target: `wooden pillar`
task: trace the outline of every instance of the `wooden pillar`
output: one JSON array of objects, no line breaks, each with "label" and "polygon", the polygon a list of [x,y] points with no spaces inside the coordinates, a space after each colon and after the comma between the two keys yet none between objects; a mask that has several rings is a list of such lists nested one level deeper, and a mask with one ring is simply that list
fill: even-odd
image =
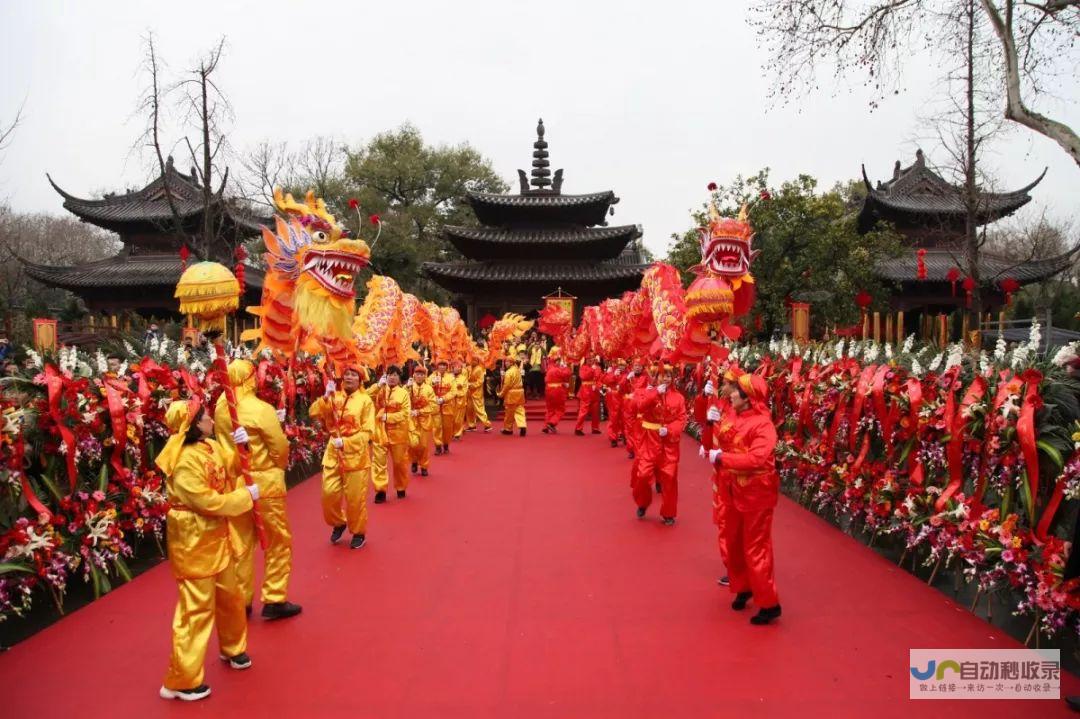
[{"label": "wooden pillar", "polygon": [[963,342],[967,343],[968,339],[968,335],[970,327],[969,312],[962,312],[961,331],[961,337]]},{"label": "wooden pillar", "polygon": [[893,314],[891,312],[886,314],[885,321],[885,330],[884,334],[886,343],[892,343],[894,336]]},{"label": "wooden pillar", "polygon": [[869,322],[869,314],[863,309],[862,320],[861,335],[861,339],[866,340],[869,336],[870,327]]},{"label": "wooden pillar", "polygon": [[875,342],[881,342],[881,318],[879,312],[873,312],[873,338]]},{"label": "wooden pillar", "polygon": [[901,346],[905,339],[904,313],[902,310],[897,312],[896,329],[896,343]]},{"label": "wooden pillar", "polygon": [[792,337],[794,341],[802,343],[808,342],[810,338],[810,305],[807,303],[797,302],[793,302],[791,306],[791,319]]},{"label": "wooden pillar", "polygon": [[949,336],[948,319],[948,315],[944,314],[940,314],[937,316],[938,322],[937,342],[940,348],[944,348],[948,343]]},{"label": "wooden pillar", "polygon": [[1005,311],[1000,311],[998,318],[998,332],[999,336],[1002,336],[1004,331],[1005,315]]}]

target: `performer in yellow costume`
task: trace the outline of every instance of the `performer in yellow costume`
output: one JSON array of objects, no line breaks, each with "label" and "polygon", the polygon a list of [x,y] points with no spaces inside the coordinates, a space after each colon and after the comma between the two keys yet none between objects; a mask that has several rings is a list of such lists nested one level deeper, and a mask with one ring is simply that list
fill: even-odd
[{"label": "performer in yellow costume", "polygon": [[484,402],[484,387],[486,376],[486,370],[478,357],[473,357],[468,373],[468,393],[466,401],[466,422],[468,431],[475,431],[478,422],[484,426],[484,432],[492,432],[492,426],[488,418]]},{"label": "performer in yellow costume", "polygon": [[[390,366],[372,392],[375,406],[375,436],[373,442],[373,481],[375,488],[375,503],[384,503],[389,482],[387,458],[393,467],[394,483],[398,499],[405,499],[409,478],[408,468],[409,456],[409,432],[411,405],[409,391],[400,385],[400,370],[395,366]],[[376,462],[376,454],[381,455],[381,461]]]},{"label": "performer in yellow costume", "polygon": [[[291,569],[292,539],[286,509],[285,470],[288,464],[289,444],[280,425],[285,410],[276,411],[270,404],[256,397],[255,365],[246,360],[235,360],[228,365],[229,380],[235,391],[239,424],[247,434],[251,473],[260,493],[259,513],[263,523],[267,544],[264,554],[265,564],[264,578],[261,590],[262,616],[268,619],[288,618],[301,612],[301,607],[286,600]],[[247,545],[252,548],[240,563],[238,570],[249,613],[254,593],[254,554],[255,537],[254,522],[248,521],[242,525]],[[214,415],[216,433],[219,443],[231,452],[236,450],[232,435],[234,429],[225,397],[223,393],[218,400]]]},{"label": "performer in yellow costume", "polygon": [[[258,485],[238,486],[230,471],[233,457],[212,438],[214,426],[213,417],[198,400],[172,402],[166,413],[166,425],[172,434],[155,462],[165,476],[169,507],[166,530],[169,562],[178,586],[178,599],[172,626],[172,651],[168,669],[159,694],[162,698],[195,701],[210,695],[210,687],[203,683],[205,653],[216,622],[221,656],[236,670],[251,667],[251,660],[246,653],[247,629],[244,595],[237,576],[235,557],[243,554],[243,539],[229,521],[251,512],[254,500],[259,497]],[[247,438],[238,428],[236,438],[239,442]]]},{"label": "performer in yellow costume", "polygon": [[428,476],[430,461],[430,448],[433,441],[433,418],[438,415],[439,408],[434,390],[427,381],[427,368],[422,364],[417,364],[407,388],[410,394],[411,418],[409,445],[412,473],[419,471],[421,476]]},{"label": "performer in yellow costume", "polygon": [[370,442],[375,429],[374,406],[369,396],[361,388],[361,371],[356,366],[344,369],[341,390],[337,390],[333,381],[327,383],[325,395],[314,402],[309,409],[309,415],[323,423],[332,434],[323,457],[322,492],[322,504],[324,519],[333,528],[330,539],[331,543],[337,543],[347,527],[353,535],[349,547],[356,550],[364,545],[368,518],[366,498],[370,465]]},{"label": "performer in yellow costume", "polygon": [[501,434],[512,435],[515,424],[523,438],[526,434],[526,418],[524,404],[524,391],[522,373],[522,366],[525,361],[525,350],[523,349],[517,353],[517,361],[511,364],[504,370],[500,392],[504,405],[504,427]]},{"label": "performer in yellow costume", "polygon": [[444,360],[438,360],[436,375],[431,379],[436,396],[436,402],[439,406],[438,431],[435,435],[436,445],[436,454],[449,454],[450,450],[449,444],[454,435],[454,426],[456,409],[454,404],[455,376],[447,370],[448,363]]},{"label": "performer in yellow costume", "polygon": [[454,411],[454,438],[460,440],[463,435],[465,424],[465,414],[469,391],[469,376],[460,360],[456,360],[451,364],[451,369],[454,379],[453,401]]}]

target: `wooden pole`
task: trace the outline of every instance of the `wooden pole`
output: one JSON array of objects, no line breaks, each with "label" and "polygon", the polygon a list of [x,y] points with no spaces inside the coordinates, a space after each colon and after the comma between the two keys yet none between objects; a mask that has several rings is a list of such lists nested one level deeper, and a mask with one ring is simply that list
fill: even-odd
[{"label": "wooden pole", "polygon": [[875,311],[873,314],[873,337],[875,342],[881,342],[881,320],[880,313]]},{"label": "wooden pole", "polygon": [[893,340],[893,313],[887,313],[885,320],[885,341],[891,343]]},{"label": "wooden pole", "polygon": [[902,310],[897,312],[897,328],[896,341],[898,345],[902,345],[905,339],[905,334],[904,313]]},{"label": "wooden pole", "polygon": [[1004,331],[1005,315],[1005,311],[1000,311],[998,317],[998,335],[1002,336]]}]

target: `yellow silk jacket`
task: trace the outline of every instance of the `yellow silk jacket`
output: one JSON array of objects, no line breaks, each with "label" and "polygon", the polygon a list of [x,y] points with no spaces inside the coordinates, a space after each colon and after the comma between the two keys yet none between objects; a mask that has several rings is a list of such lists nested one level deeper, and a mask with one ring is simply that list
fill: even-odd
[{"label": "yellow silk jacket", "polygon": [[354,471],[366,469],[370,464],[369,446],[375,431],[375,412],[372,400],[362,388],[347,396],[343,390],[336,391],[328,398],[324,396],[316,400],[309,409],[309,415],[323,423],[329,430],[332,436],[340,436],[344,441],[344,446],[340,449],[336,448],[332,442],[328,443],[323,459],[323,468],[335,468],[342,460],[346,471]]},{"label": "yellow silk jacket", "polygon": [[215,440],[206,440],[183,447],[175,471],[166,481],[166,490],[170,506],[166,520],[166,532],[169,561],[175,578],[196,579],[211,577],[225,570],[234,556],[242,556],[248,545],[230,523],[230,518],[238,519],[252,510],[253,503],[249,492],[235,480],[227,455]]},{"label": "yellow silk jacket", "polygon": [[417,416],[412,418],[413,427],[421,431],[429,431],[433,429],[433,417],[439,408],[436,402],[436,396],[431,384],[425,383],[418,385],[414,384],[409,387],[411,409],[417,412]]},{"label": "yellow silk jacket", "polygon": [[500,394],[506,406],[516,406],[524,403],[524,393],[520,366],[515,363],[505,370],[503,374],[502,386],[500,390]]},{"label": "yellow silk jacket", "polygon": [[408,444],[411,404],[410,392],[401,385],[394,387],[376,385],[376,389],[372,395],[375,406],[375,419],[376,429],[374,441],[384,444]]},{"label": "yellow silk jacket", "polygon": [[448,371],[440,376],[440,382],[435,392],[437,397],[441,397],[444,401],[440,408],[440,413],[445,416],[453,416],[456,411],[456,376]]},{"label": "yellow silk jacket", "polygon": [[[285,473],[289,457],[289,443],[276,416],[276,410],[268,403],[242,388],[237,388],[237,411],[239,423],[247,430],[249,437],[248,443],[251,474],[260,490],[260,498],[277,498],[286,496]],[[216,437],[223,447],[231,453],[236,450],[231,437],[234,428],[229,413],[226,399],[223,393],[217,403],[214,416]]]},{"label": "yellow silk jacket", "polygon": [[477,365],[469,368],[469,381],[468,386],[470,396],[475,396],[482,393],[486,375],[486,369],[481,365]]}]

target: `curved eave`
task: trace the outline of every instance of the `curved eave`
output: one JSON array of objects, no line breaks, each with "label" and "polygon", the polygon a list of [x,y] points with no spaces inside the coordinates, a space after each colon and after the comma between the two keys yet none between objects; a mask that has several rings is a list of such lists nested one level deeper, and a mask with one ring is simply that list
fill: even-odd
[{"label": "curved eave", "polygon": [[[75,266],[51,266],[20,259],[26,274],[30,277],[46,285],[76,292],[91,290],[107,290],[111,288],[159,288],[174,289],[181,274],[182,265],[178,256],[119,256]],[[250,294],[251,289],[262,289],[265,273],[260,269],[248,266],[245,270],[245,283]]]},{"label": "curved eave", "polygon": [[465,256],[476,259],[541,259],[545,258],[605,260],[617,257],[628,244],[642,235],[641,227],[636,225],[560,231],[544,230],[531,231],[527,230],[512,231],[489,228],[469,228],[453,226],[444,227],[445,238]]},{"label": "curved eave", "polygon": [[[1080,249],[1080,244],[1068,251],[1051,258],[1018,262],[995,256],[985,256],[980,259],[980,275],[984,281],[997,283],[1007,277],[1014,279],[1022,286],[1046,280],[1069,268],[1075,262]],[[913,252],[900,257],[886,259],[876,264],[875,274],[885,280],[918,286],[941,284],[952,287],[946,276],[950,269],[957,266],[956,260],[950,252],[928,252],[925,258],[927,280],[918,280],[917,258]]]},{"label": "curved eave", "polygon": [[580,195],[543,193],[520,195],[507,195],[473,192],[467,193],[465,200],[472,208],[480,222],[485,225],[499,227],[525,223],[565,222],[589,226],[603,224],[608,214],[608,208],[619,201],[612,191]]},{"label": "curved eave", "polygon": [[544,290],[558,286],[568,290],[578,288],[584,292],[629,290],[639,286],[641,277],[650,265],[644,264],[622,264],[615,262],[592,263],[588,262],[531,263],[494,261],[488,262],[424,263],[422,270],[426,276],[441,286],[453,292],[470,293],[497,288],[508,289]]}]

